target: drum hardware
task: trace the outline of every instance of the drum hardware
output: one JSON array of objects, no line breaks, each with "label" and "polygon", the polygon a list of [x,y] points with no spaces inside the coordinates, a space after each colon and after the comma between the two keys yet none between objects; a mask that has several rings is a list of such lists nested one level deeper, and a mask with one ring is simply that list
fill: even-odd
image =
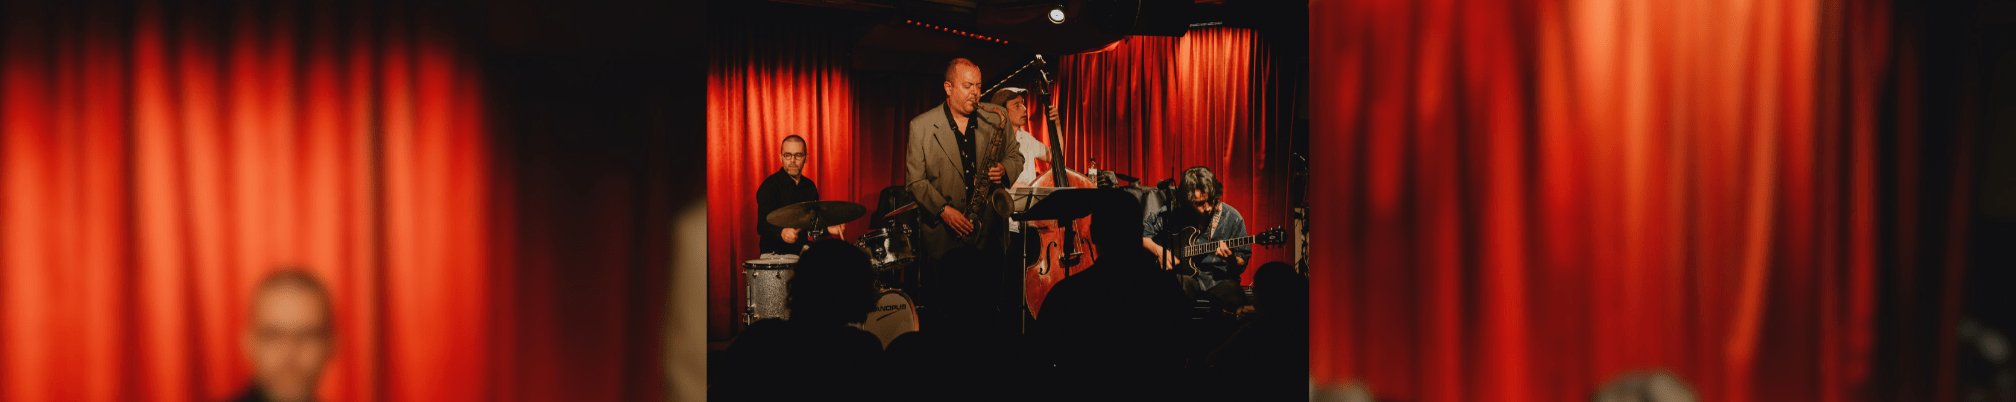
[{"label": "drum hardware", "polygon": [[855,245],[868,254],[876,272],[880,273],[905,267],[916,260],[911,238],[912,234],[907,225],[893,224],[889,228],[873,230],[858,237]]},{"label": "drum hardware", "polygon": [[789,319],[789,312],[786,302],[788,295],[788,281],[793,275],[798,258],[794,255],[779,256],[766,254],[764,258],[746,261],[743,265],[746,304],[743,319],[745,326],[763,319]]}]

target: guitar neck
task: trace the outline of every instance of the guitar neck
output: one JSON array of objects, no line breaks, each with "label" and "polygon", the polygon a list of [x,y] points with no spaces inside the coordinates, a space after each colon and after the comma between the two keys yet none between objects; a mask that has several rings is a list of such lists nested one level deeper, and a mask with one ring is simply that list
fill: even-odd
[{"label": "guitar neck", "polygon": [[1215,253],[1217,249],[1217,245],[1222,243],[1229,248],[1234,248],[1254,244],[1255,240],[1258,236],[1248,236],[1227,240],[1210,242],[1186,246],[1180,254],[1185,258],[1201,255]]}]

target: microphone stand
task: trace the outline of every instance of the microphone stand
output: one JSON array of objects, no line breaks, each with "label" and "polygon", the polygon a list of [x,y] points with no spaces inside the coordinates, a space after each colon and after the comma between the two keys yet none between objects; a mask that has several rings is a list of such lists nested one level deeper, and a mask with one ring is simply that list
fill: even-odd
[{"label": "microphone stand", "polygon": [[986,94],[990,94],[1026,69],[1032,66],[1039,66],[1048,65],[1041,54],[1036,54],[1033,60],[1011,73],[986,90],[981,93]]}]

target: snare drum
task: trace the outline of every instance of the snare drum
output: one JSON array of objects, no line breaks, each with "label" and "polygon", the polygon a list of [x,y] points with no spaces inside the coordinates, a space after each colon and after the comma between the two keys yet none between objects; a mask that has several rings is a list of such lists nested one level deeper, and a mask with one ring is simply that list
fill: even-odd
[{"label": "snare drum", "polygon": [[878,229],[868,232],[857,239],[856,246],[868,254],[876,271],[880,272],[900,268],[907,265],[915,259],[907,228],[900,225],[891,229]]},{"label": "snare drum", "polygon": [[746,304],[744,318],[744,324],[750,324],[759,320],[772,318],[789,319],[789,311],[785,304],[788,293],[787,283],[793,274],[797,256],[773,257],[746,261],[743,265],[743,273],[745,277],[745,292]]},{"label": "snare drum", "polygon": [[886,349],[891,342],[902,334],[918,331],[919,326],[914,306],[909,296],[901,290],[884,290],[877,301],[877,309],[869,314],[860,328],[878,336]]}]

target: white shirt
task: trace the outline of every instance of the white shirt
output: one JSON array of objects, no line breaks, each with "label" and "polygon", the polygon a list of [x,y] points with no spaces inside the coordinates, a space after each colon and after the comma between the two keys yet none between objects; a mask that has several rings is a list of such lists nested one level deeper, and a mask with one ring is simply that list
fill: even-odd
[{"label": "white shirt", "polygon": [[[1036,139],[1028,131],[1018,128],[1017,133],[1019,144],[1019,152],[1024,156],[1024,166],[1020,175],[1012,183],[1018,183],[1034,185],[1033,181],[1038,177],[1036,170],[1036,159],[1047,154],[1047,147]],[[1020,226],[1019,222],[1011,220],[1009,228],[1011,232],[1019,233]]]}]

